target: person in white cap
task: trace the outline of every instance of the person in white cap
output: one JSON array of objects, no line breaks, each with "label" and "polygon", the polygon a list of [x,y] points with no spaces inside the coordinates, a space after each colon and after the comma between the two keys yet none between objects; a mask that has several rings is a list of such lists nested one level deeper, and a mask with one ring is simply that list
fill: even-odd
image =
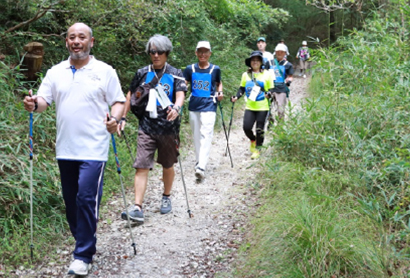
[{"label": "person in white cap", "polygon": [[[287,47],[283,38],[279,41],[278,45],[283,45],[285,49],[285,53],[286,51],[284,58],[285,59],[287,59],[287,56],[290,55],[289,50],[288,52],[288,47]],[[275,57],[276,53],[276,52],[274,52],[273,54]]]},{"label": "person in white cap", "polygon": [[195,53],[198,59],[198,63],[186,66],[183,74],[187,83],[190,83],[191,93],[188,106],[190,123],[192,131],[195,148],[196,160],[195,175],[198,180],[205,179],[205,172],[209,156],[213,135],[213,131],[216,118],[217,102],[223,100],[223,88],[221,80],[221,72],[220,67],[209,62],[212,53],[209,41],[199,41],[197,45]]},{"label": "person in white cap", "polygon": [[307,46],[307,42],[305,41],[302,42],[302,47],[299,48],[297,53],[295,57],[299,59],[299,67],[300,71],[299,76],[302,76],[303,74],[303,78],[306,78],[306,71],[308,64],[308,60],[310,57],[309,49]]},{"label": "person in white cap", "polygon": [[[287,99],[289,95],[289,87],[293,79],[293,75],[294,71],[293,66],[290,62],[285,59],[287,49],[284,44],[278,44],[275,49],[274,70],[275,75],[273,93],[274,91],[273,100],[276,104],[278,108],[278,112],[280,120],[284,118],[285,108],[287,103]],[[270,120],[274,120],[272,117]]]}]

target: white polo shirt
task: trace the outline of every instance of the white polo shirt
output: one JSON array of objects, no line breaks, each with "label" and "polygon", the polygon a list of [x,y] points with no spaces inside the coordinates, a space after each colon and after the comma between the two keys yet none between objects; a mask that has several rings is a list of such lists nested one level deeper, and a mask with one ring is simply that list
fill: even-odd
[{"label": "white polo shirt", "polygon": [[36,95],[43,97],[50,106],[54,100],[56,107],[57,128],[56,151],[56,159],[107,161],[110,139],[110,134],[107,130],[104,121],[111,105],[117,102],[125,102],[125,98],[120,85],[118,77],[115,70],[110,66],[105,63],[97,60],[92,55],[89,63],[85,66],[73,73],[68,60],[62,62],[49,69]]}]

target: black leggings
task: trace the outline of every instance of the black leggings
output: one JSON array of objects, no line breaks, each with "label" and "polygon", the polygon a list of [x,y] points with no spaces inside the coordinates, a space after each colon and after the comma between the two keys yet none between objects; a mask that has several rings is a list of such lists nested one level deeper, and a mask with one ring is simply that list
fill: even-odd
[{"label": "black leggings", "polygon": [[[256,140],[256,146],[260,147],[263,143],[264,137],[264,128],[268,111],[257,111],[245,110],[243,122],[243,129],[247,137],[251,140]],[[253,130],[252,130],[255,123],[256,121],[256,136],[254,135]]]}]

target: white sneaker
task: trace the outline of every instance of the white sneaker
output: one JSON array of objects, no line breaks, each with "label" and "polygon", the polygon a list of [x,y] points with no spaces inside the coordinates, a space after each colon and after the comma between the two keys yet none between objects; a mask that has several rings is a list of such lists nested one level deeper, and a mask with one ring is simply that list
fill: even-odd
[{"label": "white sneaker", "polygon": [[199,168],[197,168],[195,172],[195,175],[198,180],[201,180],[205,178],[205,175],[204,170],[203,170]]},{"label": "white sneaker", "polygon": [[81,260],[75,259],[70,265],[68,272],[68,274],[75,275],[79,275],[83,276],[88,275],[89,270],[91,270],[91,264],[88,264]]},{"label": "white sneaker", "polygon": [[299,73],[299,77],[303,76],[302,75],[302,73]]},{"label": "white sneaker", "polygon": [[303,78],[306,78],[306,74],[305,75],[304,73]]}]

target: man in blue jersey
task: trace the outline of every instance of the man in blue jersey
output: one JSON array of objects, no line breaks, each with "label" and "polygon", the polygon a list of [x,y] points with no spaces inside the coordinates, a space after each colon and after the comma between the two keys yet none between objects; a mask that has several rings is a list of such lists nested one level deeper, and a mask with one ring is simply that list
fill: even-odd
[{"label": "man in blue jersey", "polygon": [[[127,97],[121,128],[124,128],[126,116],[130,108],[131,95],[136,94],[138,86],[153,81],[153,79],[158,80],[155,87],[154,94],[150,96],[146,110],[143,116],[139,121],[139,126],[137,144],[137,155],[133,166],[136,170],[134,182],[135,194],[135,204],[121,214],[122,219],[127,220],[127,213],[132,221],[143,223],[144,219],[142,205],[148,181],[148,174],[154,165],[154,156],[157,151],[157,162],[162,165],[163,171],[162,179],[164,183],[164,189],[161,201],[160,212],[164,214],[171,212],[172,208],[170,196],[175,174],[174,165],[178,160],[179,134],[180,122],[179,113],[184,100],[187,87],[181,70],[175,68],[167,63],[168,56],[172,49],[172,43],[167,37],[160,35],[155,35],[149,39],[146,48],[146,53],[150,56],[152,63],[148,66],[142,68],[137,71],[131,83]],[[167,102],[169,106],[163,107]]]},{"label": "man in blue jersey", "polygon": [[273,68],[273,60],[274,58],[271,52],[266,51],[266,46],[267,46],[265,37],[259,37],[257,41],[257,47],[260,52],[262,52],[263,56],[263,69],[267,69],[268,70]]},{"label": "man in blue jersey", "polygon": [[198,59],[198,63],[187,66],[184,72],[185,81],[191,85],[191,94],[189,104],[189,113],[190,123],[193,135],[196,157],[195,175],[199,181],[204,179],[206,167],[208,161],[213,135],[213,131],[216,117],[217,101],[221,101],[223,97],[221,77],[221,72],[220,67],[209,62],[211,54],[211,47],[209,41],[200,41],[197,45],[195,53]]},{"label": "man in blue jersey", "polygon": [[274,69],[273,70],[275,75],[273,93],[274,91],[273,100],[276,104],[278,108],[278,114],[280,120],[284,118],[285,109],[289,95],[290,90],[288,88],[293,80],[293,74],[294,72],[293,65],[285,59],[287,48],[284,44],[278,44],[275,49]]}]

